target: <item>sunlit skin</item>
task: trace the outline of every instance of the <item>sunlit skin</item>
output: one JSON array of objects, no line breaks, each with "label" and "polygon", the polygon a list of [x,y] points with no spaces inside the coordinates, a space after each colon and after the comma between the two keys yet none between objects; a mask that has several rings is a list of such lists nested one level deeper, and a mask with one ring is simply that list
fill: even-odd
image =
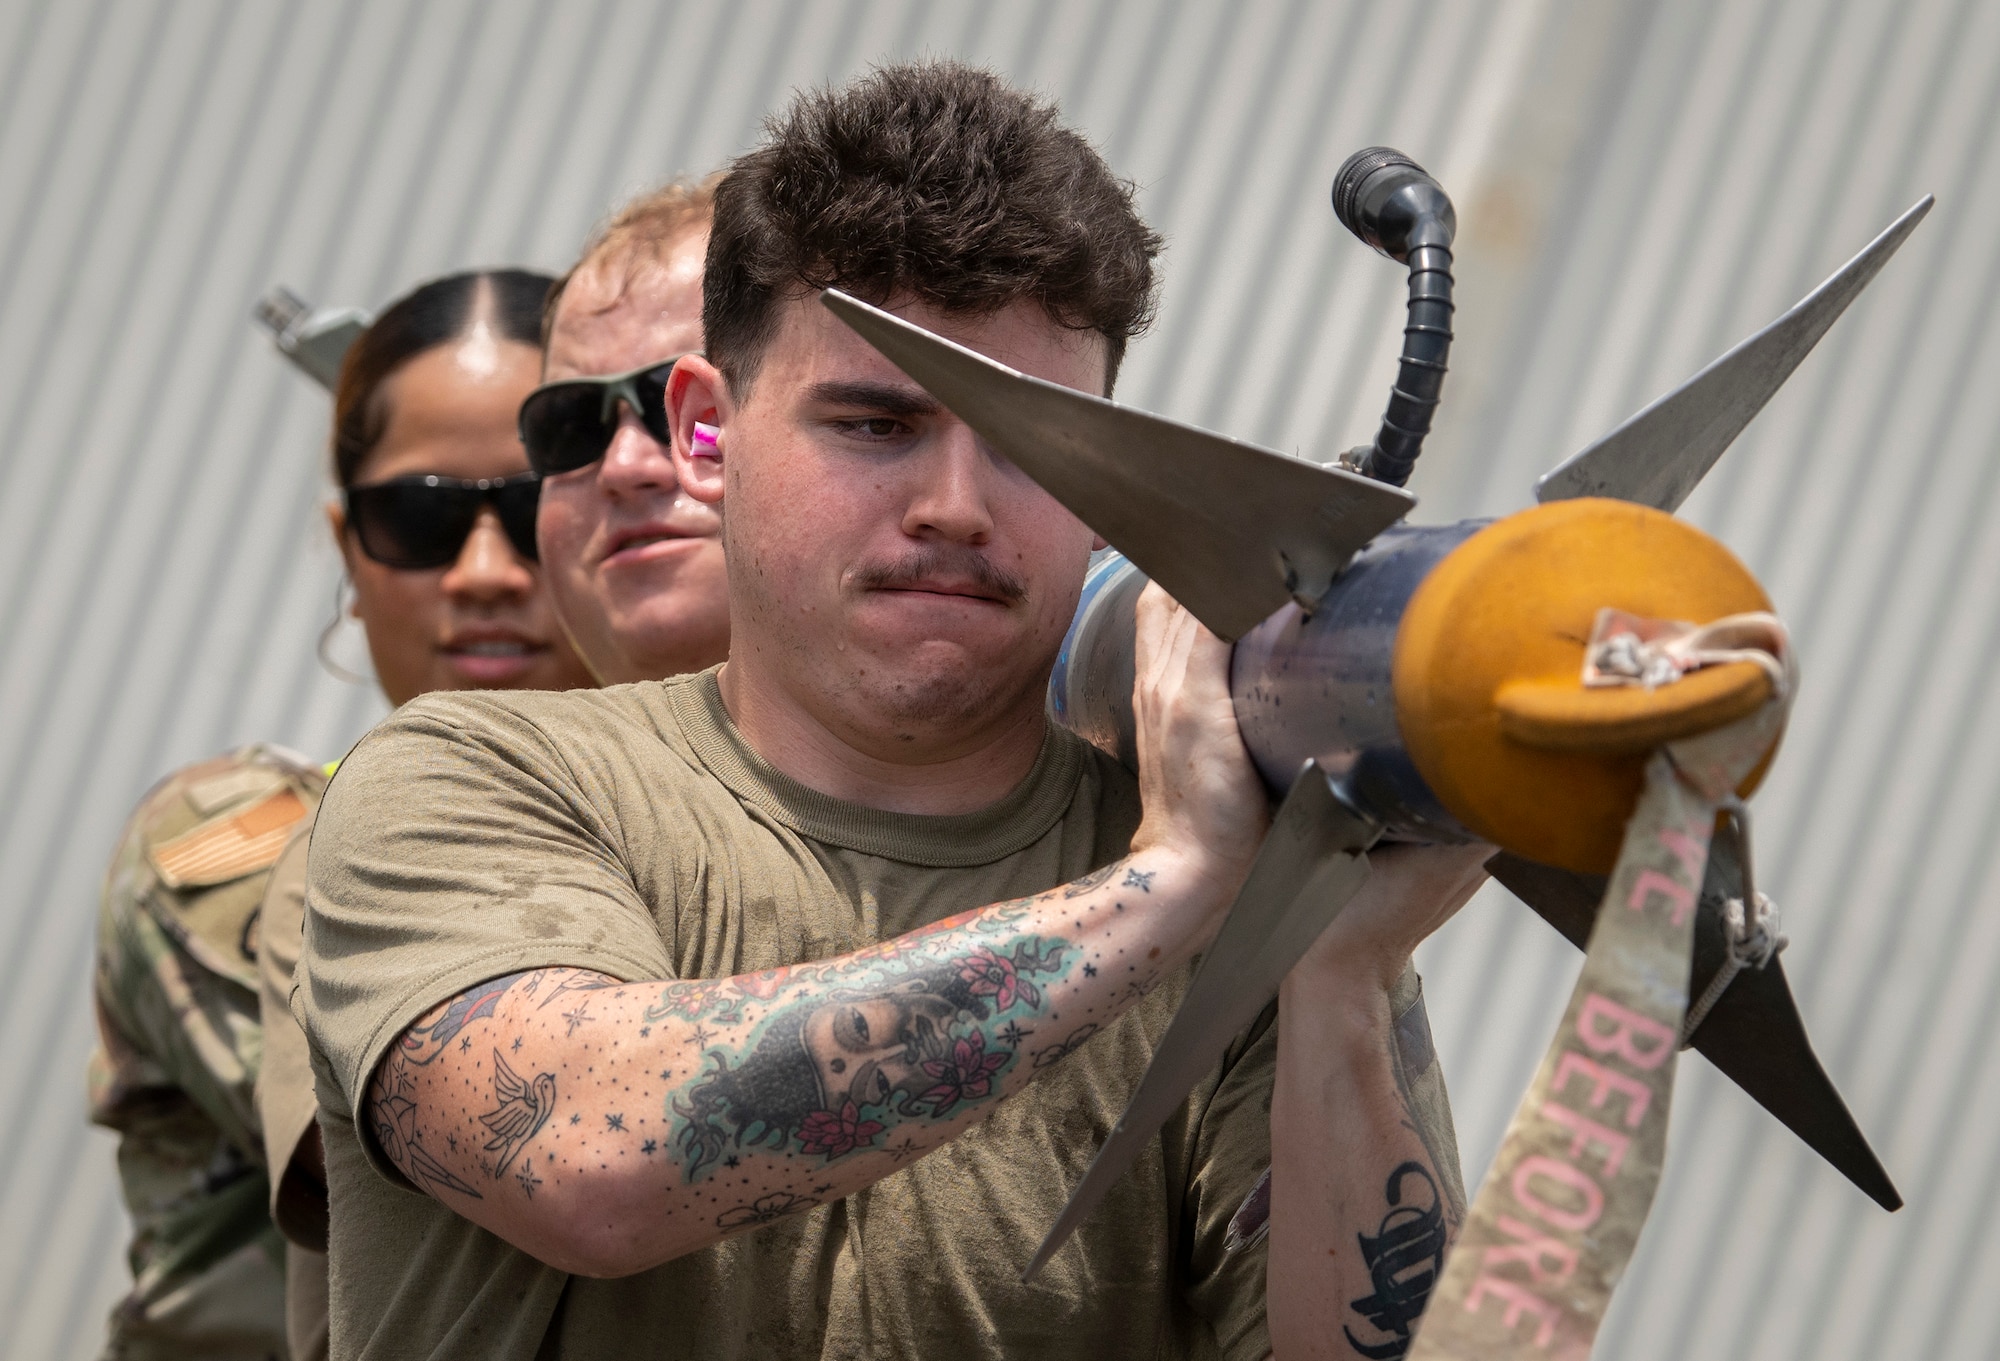
[{"label": "sunlit skin", "polygon": [[[420,572],[387,567],[368,558],[347,528],[343,508],[336,502],[327,512],[356,592],[351,612],[363,623],[378,684],[392,704],[400,705],[426,691],[483,688],[568,689],[593,683],[560,629],[536,565],[517,554],[491,508],[485,508],[455,563]],[[383,382],[375,397],[389,413],[387,428],[358,471],[357,486],[412,473],[471,479],[506,477],[526,470],[526,458],[514,426],[519,404],[539,378],[539,352],[477,325],[461,340],[425,351],[403,364]]]},{"label": "sunlit skin", "polygon": [[[621,427],[600,463],[550,478],[545,484],[538,523],[539,546],[559,616],[577,648],[603,683],[613,684],[698,671],[724,660],[730,632],[718,512],[682,491],[669,448],[656,442],[632,412],[621,409]],[[548,339],[547,380],[622,372],[701,347],[701,280],[707,233],[684,234],[660,261],[599,260],[579,271],[565,290]]]},{"label": "sunlit skin", "polygon": [[[782,304],[781,321],[744,400],[734,398],[711,363],[683,359],[669,388],[677,459],[687,494],[708,505],[729,504],[722,535],[730,560],[732,649],[721,679],[724,704],[751,744],[780,770],[824,793],[892,811],[956,814],[985,806],[1025,776],[1041,747],[1048,662],[1067,628],[1096,538],[1081,522],[820,305],[803,297]],[[1027,373],[1089,393],[1104,391],[1106,346],[1101,335],[1056,327],[1036,304],[1024,300],[986,317],[949,313],[909,300],[892,300],[892,311]],[[720,426],[720,457],[691,457],[694,422]]]}]

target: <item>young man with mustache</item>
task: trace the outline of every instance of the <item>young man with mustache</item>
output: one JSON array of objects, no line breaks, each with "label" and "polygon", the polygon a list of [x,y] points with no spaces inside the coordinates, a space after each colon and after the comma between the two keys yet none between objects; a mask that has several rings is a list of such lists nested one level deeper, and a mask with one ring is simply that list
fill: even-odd
[{"label": "young man with mustache", "polygon": [[[330,787],[312,850],[302,1006],[319,1076],[333,1216],[335,1356],[1004,1356],[1301,1355],[1344,1345],[1392,1356],[1408,1341],[1347,1304],[1384,1289],[1353,1247],[1399,1205],[1440,1216],[1458,1176],[1434,1069],[1406,1073],[1394,1029],[1412,950],[1479,882],[1478,850],[1395,850],[1287,981],[1280,1006],[1242,1036],[1105,1203],[1032,1285],[1018,1274],[1124,1104],[1263,837],[1267,802],[1236,732],[1223,645],[1155,589],[1139,612],[1137,780],[1044,717],[1043,690],[1095,542],[1091,532],[817,304],[817,289],[839,285],[1032,375],[1101,393],[1151,310],[1156,239],[1096,153],[1043,105],[985,73],[948,63],[883,69],[842,90],[803,95],[720,185],[704,284],[705,353],[674,368],[665,408],[681,488],[723,514],[731,637],[728,663],[690,678],[569,696],[432,700],[408,707],[357,748]],[[1269,1164],[1276,1194],[1269,1245],[1229,1250],[1226,1225]]]}]

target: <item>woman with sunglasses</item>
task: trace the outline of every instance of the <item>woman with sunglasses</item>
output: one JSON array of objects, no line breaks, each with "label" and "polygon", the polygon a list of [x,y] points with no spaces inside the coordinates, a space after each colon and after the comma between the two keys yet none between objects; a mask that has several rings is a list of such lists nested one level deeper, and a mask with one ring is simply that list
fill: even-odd
[{"label": "woman with sunglasses", "polygon": [[[136,1231],[128,1253],[135,1286],[113,1312],[106,1356],[218,1358],[325,1355],[325,1259],[306,1248],[324,1242],[326,1210],[305,1041],[287,1007],[299,944],[305,835],[327,774],[271,746],[254,746],[178,771],[152,790],[128,824],[107,881],[100,917],[96,994],[102,1044],[92,1063],[92,1119],[120,1133],[119,1172]],[[350,612],[363,625],[378,684],[393,705],[434,689],[579,687],[592,683],[555,621],[534,555],[538,486],[515,430],[516,410],[539,376],[540,311],[551,279],[521,270],[455,274],[423,285],[385,310],[347,353],[336,390],[331,452],[341,499],[327,512],[353,588]]]}]

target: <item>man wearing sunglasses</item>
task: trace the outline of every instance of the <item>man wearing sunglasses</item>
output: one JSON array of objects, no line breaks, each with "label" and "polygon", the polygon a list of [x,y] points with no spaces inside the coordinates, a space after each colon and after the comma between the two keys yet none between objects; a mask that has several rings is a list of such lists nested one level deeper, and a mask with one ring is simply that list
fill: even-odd
[{"label": "man wearing sunglasses", "polygon": [[602,684],[616,684],[698,671],[722,661],[729,645],[725,576],[717,511],[685,495],[674,470],[665,418],[665,381],[679,355],[701,349],[701,277],[713,200],[713,182],[672,184],[629,203],[593,239],[574,268],[553,288],[545,313],[545,382],[522,405],[519,428],[533,468],[543,475],[539,531],[546,577],[555,607],[576,649]]},{"label": "man wearing sunglasses", "polygon": [[[1286,984],[1282,1029],[1270,1011],[1240,1038],[1106,1201],[1032,1284],[1019,1273],[1128,1098],[1263,835],[1266,801],[1235,728],[1224,645],[1154,589],[1142,602],[1137,650],[1138,779],[1044,717],[1045,685],[1095,543],[1090,531],[817,304],[819,287],[854,289],[1025,372],[1087,391],[1108,392],[1127,341],[1150,316],[1157,239],[1097,154],[1047,106],[970,67],[939,63],[879,69],[844,89],[804,93],[720,185],[703,291],[706,353],[676,366],[664,400],[681,487],[705,506],[727,505],[731,642],[726,666],[670,682],[563,696],[423,700],[376,729],[333,779],[314,843],[301,1003],[318,1067],[332,1193],[335,1356],[1124,1357],[1306,1355],[1347,1334],[1361,1355],[1401,1354],[1351,1302],[1409,1284],[1372,1278],[1355,1241],[1388,1241],[1408,1215],[1449,1216],[1458,1174],[1435,1069],[1399,1050],[1392,1001],[1416,943],[1472,892],[1484,850],[1392,851]],[[1275,1190],[1270,1245],[1230,1246],[1228,1223],[1269,1165]]]}]

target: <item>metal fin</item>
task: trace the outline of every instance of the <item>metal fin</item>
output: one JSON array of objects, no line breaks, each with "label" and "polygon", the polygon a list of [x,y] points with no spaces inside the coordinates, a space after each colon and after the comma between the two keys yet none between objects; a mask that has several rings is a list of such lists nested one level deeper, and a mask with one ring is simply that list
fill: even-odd
[{"label": "metal fin", "polygon": [[[1693,1035],[1693,1046],[1880,1206],[1893,1212],[1903,1201],[1814,1053],[1779,958],[1764,968],[1740,973]],[[1492,875],[1580,949],[1584,949],[1604,892],[1605,879],[1549,867],[1503,852],[1487,862]],[[1690,996],[1699,996],[1722,963],[1724,949],[1720,910],[1721,900],[1738,892],[1734,855],[1724,838],[1716,839],[1698,911]]]},{"label": "metal fin", "polygon": [[1370,870],[1364,853],[1380,834],[1380,826],[1352,811],[1335,794],[1317,762],[1306,763],[1280,807],[1246,882],[1198,969],[1137,1090],[1022,1276],[1030,1280],[1092,1211],[1202,1077],[1219,1061],[1230,1043],[1274,997],[1285,975],[1364,882]]},{"label": "metal fin", "polygon": [[1399,488],[1262,449],[1031,377],[842,293],[829,289],[821,297],[829,309],[1163,587],[1216,634],[1233,641],[1293,598],[1317,599],[1348,559],[1383,529],[1406,516],[1415,499]]},{"label": "metal fin", "polygon": [[1544,476],[1535,487],[1539,503],[1592,495],[1627,500],[1670,512],[1676,510],[1744,428],[1752,420],[1935,204],[1928,194],[1789,312],[1709,365],[1692,378]]}]

